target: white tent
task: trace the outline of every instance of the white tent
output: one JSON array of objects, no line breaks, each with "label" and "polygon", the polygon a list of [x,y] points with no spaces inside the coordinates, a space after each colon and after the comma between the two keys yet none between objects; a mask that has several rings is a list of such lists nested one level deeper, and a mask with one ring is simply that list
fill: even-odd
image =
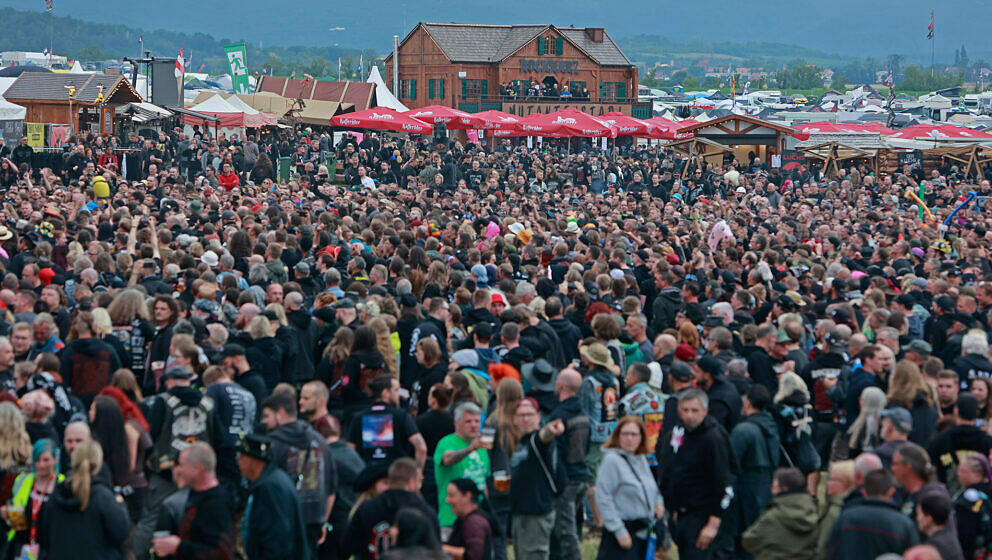
[{"label": "white tent", "polygon": [[75,74],[82,74],[86,73],[81,66],[80,62],[77,59],[73,64],[70,70],[70,73]]},{"label": "white tent", "polygon": [[260,112],[249,105],[244,101],[235,95],[231,95],[225,99],[225,101],[240,111],[250,115],[258,114]]},{"label": "white tent", "polygon": [[218,94],[213,96],[198,104],[189,108],[190,110],[203,113],[243,113],[246,112],[234,106]]},{"label": "white tent", "polygon": [[379,72],[377,67],[373,65],[366,82],[375,84],[376,105],[380,107],[386,107],[401,112],[408,111],[408,108],[403,104],[393,95],[385,84]]},{"label": "white tent", "polygon": [[6,101],[3,97],[4,93],[17,78],[15,77],[0,77],[0,120],[23,120],[26,115],[26,108]]}]

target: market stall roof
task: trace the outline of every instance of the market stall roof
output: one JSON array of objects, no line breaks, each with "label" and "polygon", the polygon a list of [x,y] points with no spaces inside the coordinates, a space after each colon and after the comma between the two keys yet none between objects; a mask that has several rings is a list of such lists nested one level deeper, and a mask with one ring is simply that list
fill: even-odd
[{"label": "market stall roof", "polygon": [[473,114],[449,107],[438,105],[431,105],[403,112],[406,115],[422,121],[434,124],[444,123],[448,129],[478,129],[485,128],[486,123],[485,119]]},{"label": "market stall roof", "polygon": [[356,129],[386,130],[396,132],[404,132],[412,134],[431,134],[433,130],[433,125],[408,116],[395,110],[383,107],[369,109],[335,116],[330,119],[330,125],[335,126]]},{"label": "market stall roof", "polygon": [[209,122],[218,123],[220,122],[220,118],[213,115],[208,114],[181,107],[170,107],[169,110],[193,119]]},{"label": "market stall roof", "polygon": [[916,139],[944,141],[975,142],[985,142],[992,141],[992,134],[961,126],[934,123],[930,124],[920,124],[899,130],[890,135],[890,139]]},{"label": "market stall roof", "polygon": [[0,77],[0,120],[23,120],[26,115],[26,108],[9,102],[4,99],[4,93],[17,78],[13,77]]},{"label": "market stall roof", "polygon": [[337,102],[314,100],[305,100],[303,108],[296,113],[295,119],[306,124],[321,125],[327,125],[330,119],[339,112],[342,104]]},{"label": "market stall roof", "polygon": [[173,115],[173,112],[160,106],[145,102],[131,103],[119,109],[118,113],[130,115],[133,122],[138,123],[144,123],[167,118]]},{"label": "market stall roof", "polygon": [[256,89],[259,92],[270,92],[294,100],[298,98],[337,102],[343,104],[352,104],[357,112],[365,110],[373,106],[376,84],[361,82],[309,80],[266,76],[262,76]]}]

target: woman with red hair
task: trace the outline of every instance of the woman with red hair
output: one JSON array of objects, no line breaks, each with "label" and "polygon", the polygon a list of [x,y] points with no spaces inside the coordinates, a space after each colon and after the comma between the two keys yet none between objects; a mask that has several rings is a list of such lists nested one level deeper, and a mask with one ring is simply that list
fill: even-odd
[{"label": "woman with red hair", "polygon": [[153,445],[149,424],[139,408],[120,388],[109,386],[101,390],[100,395],[110,397],[119,405],[124,418],[126,440],[132,473],[127,486],[133,492],[125,497],[131,519],[138,519],[142,510],[148,489],[148,482],[143,467],[146,455]]}]

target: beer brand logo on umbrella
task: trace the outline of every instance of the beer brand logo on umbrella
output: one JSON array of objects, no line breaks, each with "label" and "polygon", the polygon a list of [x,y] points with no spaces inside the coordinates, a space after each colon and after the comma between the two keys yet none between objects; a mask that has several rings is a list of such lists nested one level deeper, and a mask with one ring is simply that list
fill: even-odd
[{"label": "beer brand logo on umbrella", "polygon": [[554,122],[554,124],[576,124],[576,119],[572,118],[564,118],[560,116],[558,116]]},{"label": "beer brand logo on umbrella", "polygon": [[394,118],[391,114],[387,114],[377,113],[373,112],[369,118],[375,120],[390,120]]}]

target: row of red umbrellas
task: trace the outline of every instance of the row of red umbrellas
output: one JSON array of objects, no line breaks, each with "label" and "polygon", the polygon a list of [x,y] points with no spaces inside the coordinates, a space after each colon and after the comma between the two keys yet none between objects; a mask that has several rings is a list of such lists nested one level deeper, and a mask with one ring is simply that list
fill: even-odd
[{"label": "row of red umbrellas", "polygon": [[384,130],[417,134],[432,134],[434,124],[443,123],[450,129],[474,129],[487,130],[494,137],[523,136],[564,137],[604,137],[631,136],[656,139],[675,139],[688,138],[692,135],[679,133],[678,129],[694,122],[684,121],[678,123],[659,117],[644,120],[631,117],[619,112],[612,112],[596,117],[571,108],[549,113],[536,113],[521,117],[494,110],[477,113],[469,113],[445,106],[434,105],[403,112],[381,107],[336,116],[331,119],[331,125],[349,128]]}]

